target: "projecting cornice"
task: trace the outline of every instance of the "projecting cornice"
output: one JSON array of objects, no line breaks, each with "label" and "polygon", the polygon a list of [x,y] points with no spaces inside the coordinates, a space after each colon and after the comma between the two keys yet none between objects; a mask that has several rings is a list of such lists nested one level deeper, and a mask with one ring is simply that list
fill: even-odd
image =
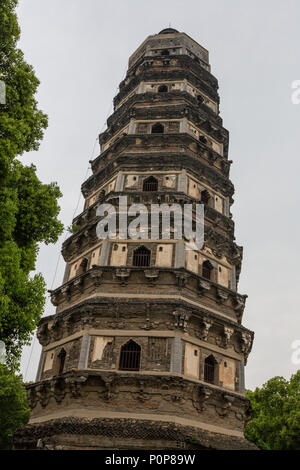
[{"label": "projecting cornice", "polygon": [[187,78],[217,102],[219,102],[218,89],[218,81],[211,73],[205,70],[188,56],[179,56],[181,55],[168,58],[164,57],[159,60],[159,58],[148,57],[144,57],[139,60],[131,70],[129,70],[125,78],[119,85],[120,90],[119,94],[115,97],[114,103],[115,105],[128,93],[136,86],[141,79],[150,79],[161,78],[168,73],[171,79],[182,78]]},{"label": "projecting cornice", "polygon": [[205,104],[204,100],[201,102],[189,93],[185,91],[169,91],[163,95],[158,93],[148,92],[142,93],[136,93],[129,97],[107,120],[107,126],[114,125],[115,121],[119,120],[124,113],[129,112],[129,109],[135,105],[141,106],[144,102],[146,107],[150,100],[151,106],[158,105],[160,106],[167,105],[173,102],[187,106],[195,107],[197,114],[201,116],[205,119],[211,121],[215,126],[222,127],[222,119],[210,107]]},{"label": "projecting cornice", "polygon": [[[103,196],[100,192],[99,195],[99,199],[80,214],[73,219],[73,226],[82,227],[95,221],[96,217],[96,211],[99,204],[102,204],[107,202],[113,204],[117,209],[120,196],[126,196],[127,198],[128,205],[139,203],[143,203],[148,207],[152,204],[161,204],[166,203],[171,204],[175,203],[184,204],[195,204],[200,202],[192,197],[182,192],[177,191],[177,192],[172,189],[168,189],[163,191],[158,191],[154,193],[146,194],[141,191],[127,191],[125,190],[121,192],[113,191]],[[222,214],[218,211],[204,203],[205,216],[206,220],[223,231],[232,239],[234,238],[234,223],[232,219]]]},{"label": "projecting cornice", "polygon": [[[117,297],[100,297],[88,298],[66,309],[55,315],[44,317],[39,324],[38,333],[39,342],[46,348],[57,346],[68,340],[79,338],[86,333],[100,335],[112,335],[112,333],[125,336],[144,336],[181,337],[186,340],[194,339],[202,346],[208,347],[209,344],[215,344],[214,351],[220,354],[226,350],[228,355],[237,358],[240,354],[246,361],[252,346],[254,333],[229,317],[222,316],[207,309],[203,306],[193,305],[187,301],[175,299],[126,297],[121,295]],[[132,318],[138,319],[131,323]],[[139,312],[138,317],[135,312]],[[213,330],[214,334],[210,334]]]},{"label": "projecting cornice", "polygon": [[[186,118],[192,123],[201,131],[205,132],[206,135],[210,136],[220,143],[223,143],[225,149],[228,147],[229,134],[227,130],[219,125],[211,122],[210,118],[204,115],[199,110],[196,104],[177,104],[171,101],[171,97],[169,97],[171,102],[172,103],[163,105],[161,103],[157,98],[157,95],[149,94],[151,95],[148,99],[152,106],[134,107],[126,108],[123,113],[111,118],[109,121],[109,126],[107,130],[99,136],[99,140],[102,146],[103,145],[129,123],[132,118],[136,121],[149,121],[168,120]],[[139,99],[142,97],[146,98],[145,95],[138,95]],[[157,106],[153,106],[156,102]]]},{"label": "projecting cornice", "polygon": [[[192,169],[199,175],[206,175],[224,188],[227,188],[226,192],[232,196],[234,192],[233,186],[228,177],[231,162],[222,157],[204,144],[195,139],[190,135],[186,133],[180,134],[164,134],[124,135],[114,142],[111,147],[104,152],[92,162],[92,169],[94,174],[85,181],[82,185],[82,193],[86,198],[97,185],[101,184],[116,171],[118,164],[124,170],[143,168],[145,164],[151,163],[151,168],[159,170],[172,170]],[[122,165],[124,157],[128,163],[128,167],[124,169]]]},{"label": "projecting cornice", "polygon": [[[147,298],[147,292],[151,292],[151,296],[163,299],[168,302],[171,297],[177,297],[190,298],[192,303],[197,304],[201,298],[207,306],[211,304],[222,305],[223,316],[231,317],[240,323],[245,305],[246,297],[213,281],[208,280],[197,274],[184,268],[165,268],[157,266],[140,268],[128,265],[127,267],[107,266],[94,266],[83,274],[77,276],[53,291],[50,291],[52,304],[59,307],[58,311],[65,310],[67,304],[78,303],[78,299],[101,296],[114,298],[115,293],[121,294],[123,290],[125,296],[134,297],[134,296]],[[143,291],[146,295],[141,295],[140,288],[141,283],[144,283]]]}]

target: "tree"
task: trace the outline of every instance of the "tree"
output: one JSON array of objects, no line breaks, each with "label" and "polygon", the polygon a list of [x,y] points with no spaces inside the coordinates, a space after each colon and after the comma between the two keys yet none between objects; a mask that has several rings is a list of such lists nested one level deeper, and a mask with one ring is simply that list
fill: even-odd
[{"label": "tree", "polygon": [[26,166],[22,164],[19,158],[25,152],[37,150],[47,125],[47,116],[38,109],[35,96],[39,83],[32,67],[26,63],[22,51],[16,47],[20,32],[15,11],[18,0],[2,0],[0,6],[0,79],[6,84],[6,104],[0,104],[0,339],[5,342],[8,364],[12,367],[18,367],[22,346],[29,344],[31,336],[42,314],[45,301],[45,285],[42,274],[30,275],[34,269],[40,243],[55,243],[64,228],[58,220],[59,208],[57,200],[62,195],[56,183],[44,184],[37,178],[35,165]]},{"label": "tree", "polygon": [[277,450],[300,450],[300,369],[296,374],[291,377],[290,382],[281,377],[275,377],[270,380],[260,388],[256,388],[255,391],[247,391],[246,394],[250,400],[252,408],[252,418],[246,427],[245,432],[245,437],[253,442],[262,449]]},{"label": "tree", "polygon": [[1,418],[0,437],[0,450],[6,450],[12,448],[12,438],[14,430],[18,427],[27,424],[29,417],[29,408],[27,400],[26,391],[23,385],[21,376],[16,375],[5,365],[0,363],[0,414]]}]

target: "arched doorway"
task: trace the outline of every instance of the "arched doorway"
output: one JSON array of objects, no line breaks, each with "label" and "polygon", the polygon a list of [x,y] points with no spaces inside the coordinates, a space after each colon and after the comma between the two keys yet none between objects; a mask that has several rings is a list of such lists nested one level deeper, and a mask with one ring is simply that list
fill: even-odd
[{"label": "arched doorway", "polygon": [[163,93],[168,92],[168,87],[165,85],[160,85],[158,89],[158,92]]},{"label": "arched doorway", "polygon": [[207,357],[204,362],[204,381],[210,383],[215,384],[216,382],[216,376],[217,364],[215,358],[211,355]]},{"label": "arched doorway", "polygon": [[164,126],[162,124],[158,123],[157,123],[152,126],[152,128],[151,133],[153,134],[157,133],[160,134],[164,133]]},{"label": "arched doorway", "polygon": [[150,258],[151,252],[146,247],[142,246],[141,246],[134,251],[133,260],[133,266],[141,267],[145,267],[150,266]]},{"label": "arched doorway", "polygon": [[131,340],[130,340],[122,346],[120,354],[119,370],[127,370],[138,371],[140,367],[140,362],[141,348],[135,341]]},{"label": "arched doorway", "polygon": [[207,260],[203,262],[202,267],[202,277],[206,278],[207,279],[211,280],[212,273],[213,267],[209,260]]},{"label": "arched doorway", "polygon": [[158,189],[158,183],[157,179],[152,176],[150,176],[150,177],[144,180],[143,187],[143,191],[157,191]]}]

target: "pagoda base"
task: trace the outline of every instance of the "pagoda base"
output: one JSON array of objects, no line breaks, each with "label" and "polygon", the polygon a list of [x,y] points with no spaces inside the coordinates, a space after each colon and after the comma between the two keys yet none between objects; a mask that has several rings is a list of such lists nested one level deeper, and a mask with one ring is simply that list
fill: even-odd
[{"label": "pagoda base", "polygon": [[254,445],[245,440],[243,430],[249,414],[249,401],[241,394],[230,392],[218,387],[170,373],[166,375],[150,373],[135,372],[78,370],[68,372],[50,379],[27,385],[28,396],[31,409],[31,423],[15,432],[14,443],[16,449],[106,449],[110,450],[141,449],[255,449]]},{"label": "pagoda base", "polygon": [[144,420],[127,418],[93,418],[63,417],[25,426],[16,431],[14,438],[14,448],[20,450],[145,450],[191,449],[196,450],[257,450],[256,446],[242,437],[227,434],[217,433],[195,427],[161,421]]}]

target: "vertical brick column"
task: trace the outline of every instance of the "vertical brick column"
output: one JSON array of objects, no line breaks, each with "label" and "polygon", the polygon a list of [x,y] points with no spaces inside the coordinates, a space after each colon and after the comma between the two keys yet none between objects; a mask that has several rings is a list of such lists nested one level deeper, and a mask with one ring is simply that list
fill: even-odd
[{"label": "vertical brick column", "polygon": [[79,360],[78,365],[78,369],[86,369],[88,365],[88,359],[90,347],[91,337],[89,334],[84,334],[82,338],[81,348]]},{"label": "vertical brick column", "polygon": [[171,361],[170,370],[171,372],[182,373],[182,357],[183,347],[181,338],[176,337],[172,339],[171,356]]}]

